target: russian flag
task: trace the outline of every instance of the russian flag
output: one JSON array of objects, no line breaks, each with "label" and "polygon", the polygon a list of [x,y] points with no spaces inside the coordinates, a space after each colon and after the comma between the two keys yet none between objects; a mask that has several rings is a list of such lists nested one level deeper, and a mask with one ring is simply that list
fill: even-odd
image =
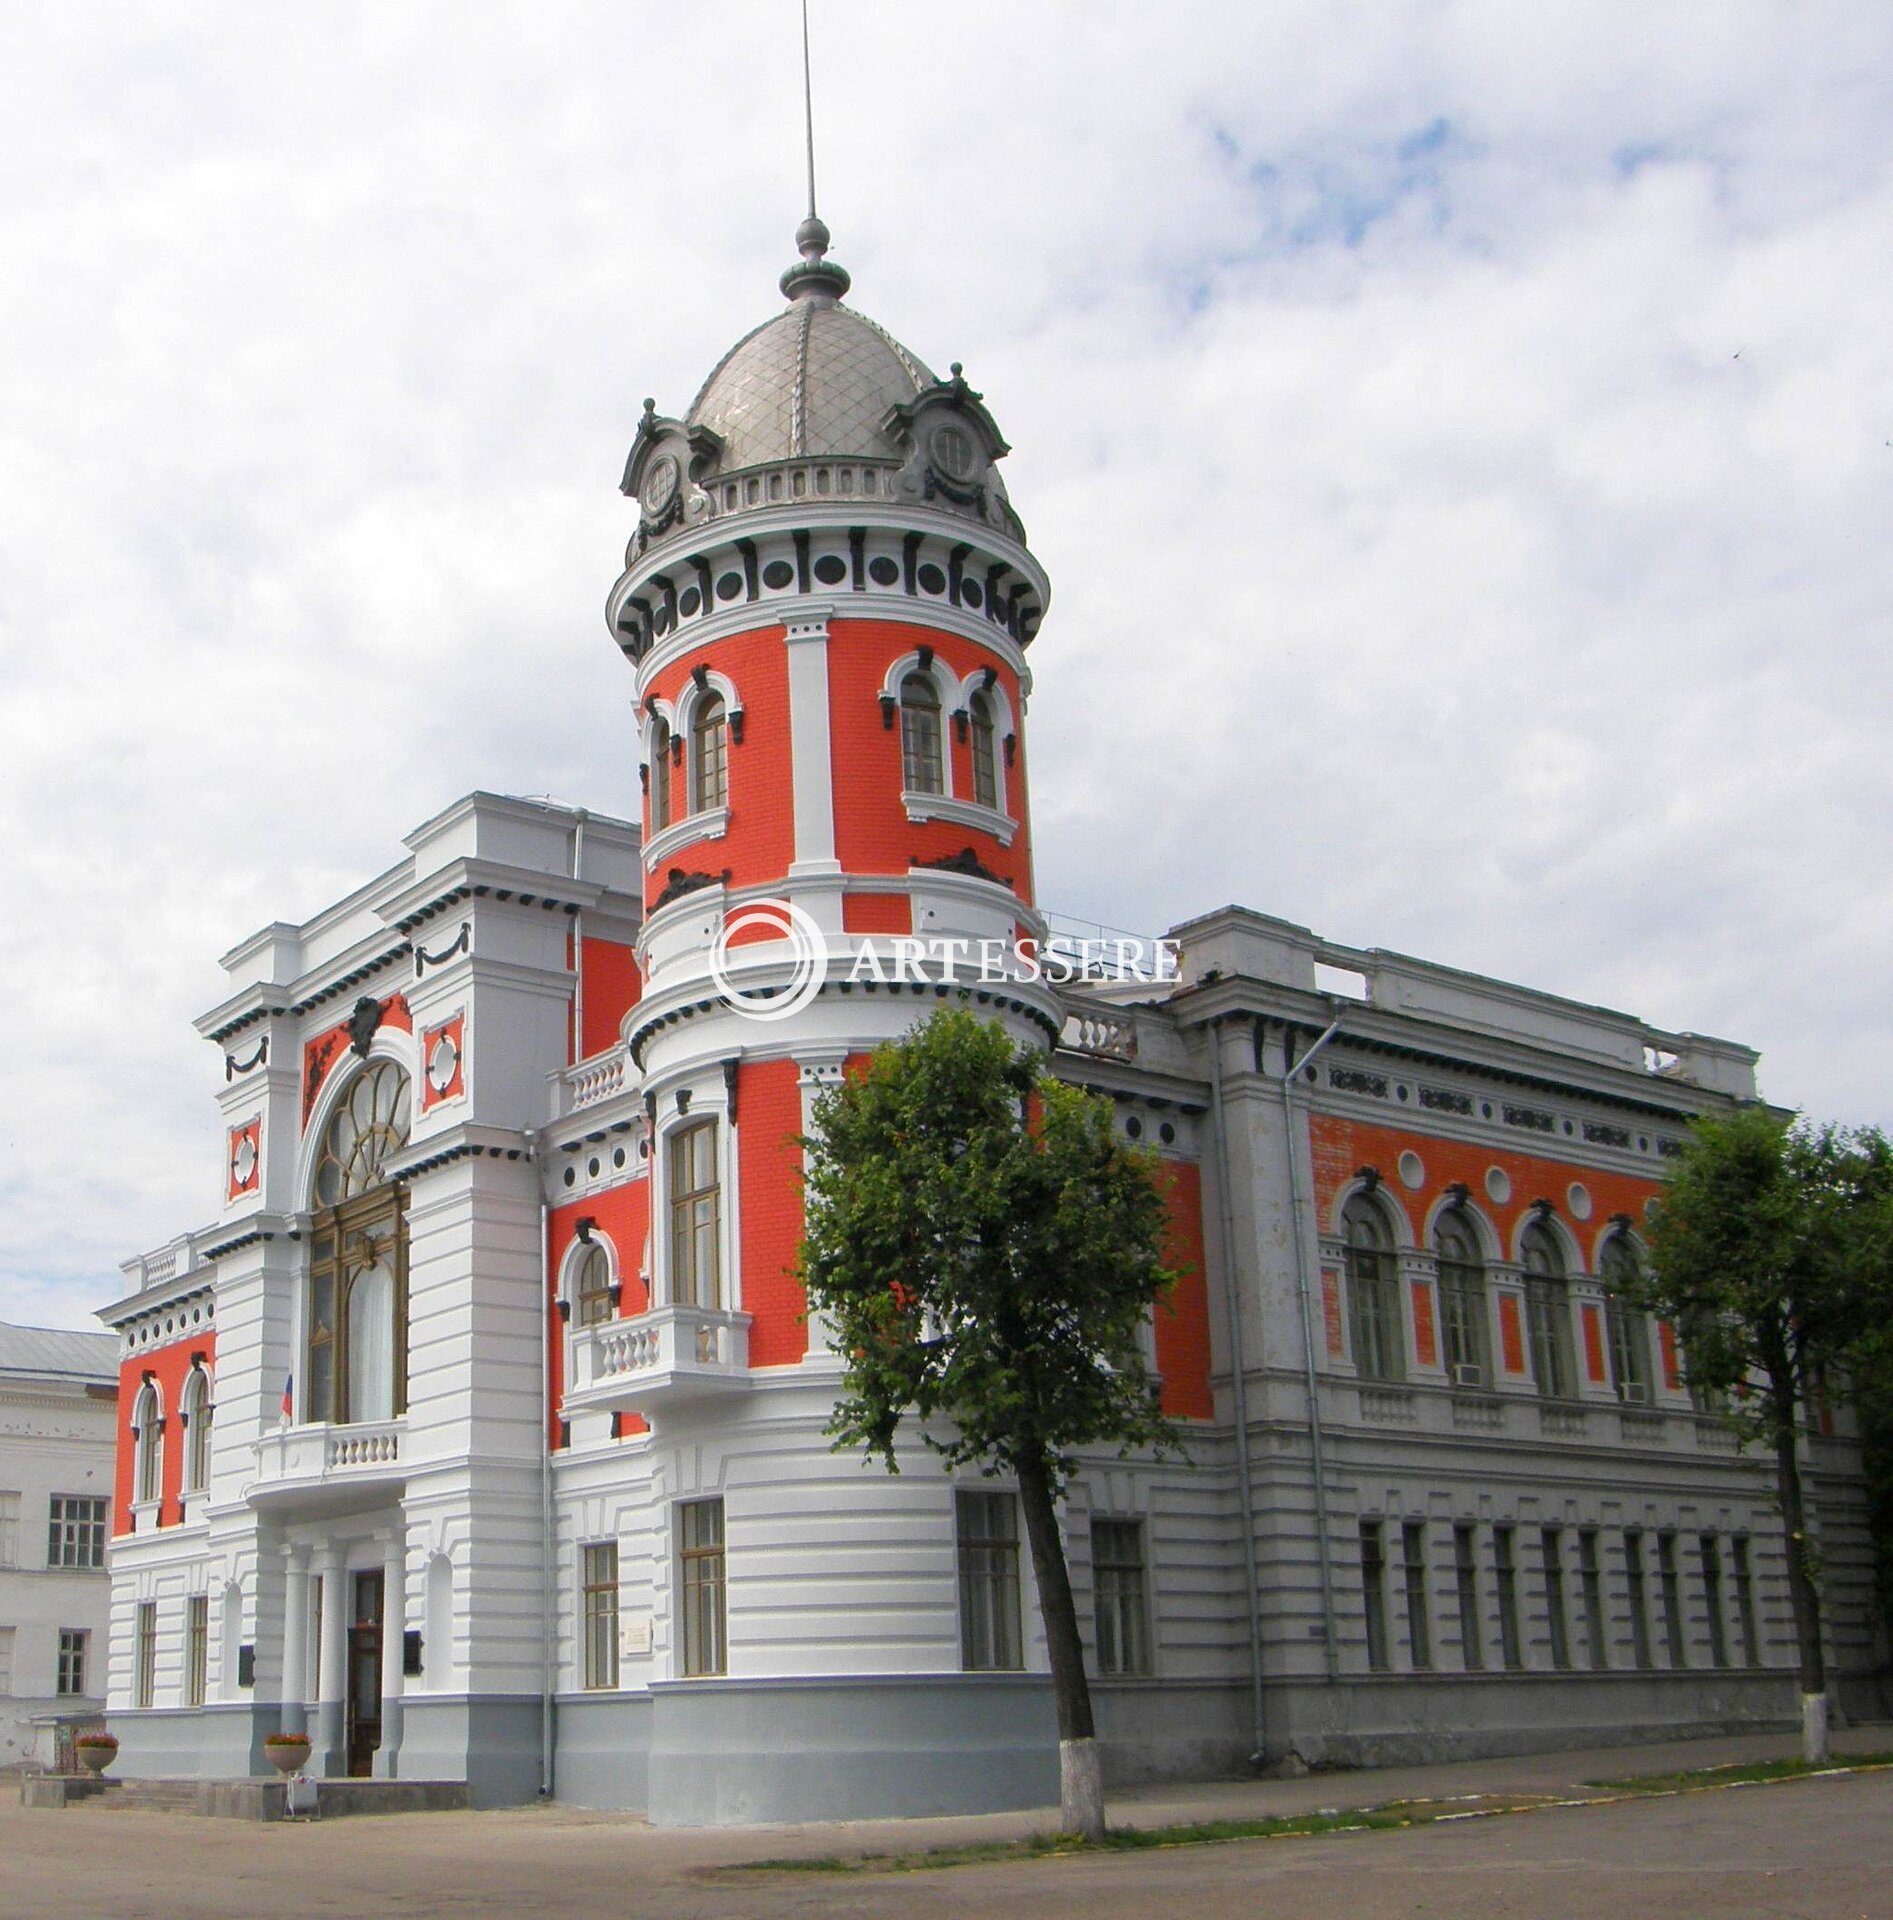
[{"label": "russian flag", "polygon": [[293,1416],[293,1371],[286,1375],[281,1402],[281,1414],[284,1421],[288,1422]]}]

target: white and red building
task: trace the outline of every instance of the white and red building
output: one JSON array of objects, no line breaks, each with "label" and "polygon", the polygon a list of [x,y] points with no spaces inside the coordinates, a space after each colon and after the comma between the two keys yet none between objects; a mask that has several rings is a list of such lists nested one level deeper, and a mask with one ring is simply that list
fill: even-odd
[{"label": "white and red building", "polygon": [[[1674,1341],[1611,1293],[1689,1115],[1755,1093],[1751,1052],[1226,909],[1181,926],[1177,979],[1055,984],[1028,961],[1046,937],[1030,854],[1027,657],[1050,593],[998,474],[1006,442],[957,367],[943,380],[855,310],[811,220],[780,311],[725,354],[685,415],[640,420],[623,483],[637,520],[606,614],[636,690],[637,819],[474,793],[410,833],[400,862],[307,924],[270,926],[225,957],[231,993],[198,1024],[218,1049],[227,1159],[218,1221],[126,1266],[127,1293],[103,1314],[122,1339],[111,1707],[124,1773],[255,1772],[265,1732],[308,1726],[317,1770],[465,1780],[488,1802],[554,1795],[686,1823],[972,1809],[1052,1798],[1058,1764],[1048,1682],[1011,1492],[917,1452],[898,1478],[828,1446],[839,1369],[795,1282],[801,1132],[816,1090],[958,993],[1117,1103],[1122,1125],[1169,1162],[1179,1286],[1151,1330],[1165,1405],[1190,1433],[1189,1461],[1100,1460],[1076,1485],[1066,1519],[1112,1765],[1122,1774],[1231,1766],[1253,1756],[1360,1761],[1787,1719],[1792,1641],[1765,1476],[1688,1397]],[[1842,1440],[1813,1443],[1842,1685],[1875,1669],[1857,1488]],[[1317,991],[1318,966],[1353,976],[1354,998]],[[915,941],[963,973],[905,969]]]}]

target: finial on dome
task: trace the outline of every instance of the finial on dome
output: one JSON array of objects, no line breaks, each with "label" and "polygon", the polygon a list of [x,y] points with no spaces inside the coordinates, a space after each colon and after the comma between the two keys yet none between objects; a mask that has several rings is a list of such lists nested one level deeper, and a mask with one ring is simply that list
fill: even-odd
[{"label": "finial on dome", "polygon": [[817,211],[812,91],[807,0],[802,0],[802,30],[804,65],[805,118],[808,213],[796,230],[795,243],[802,260],[783,273],[779,286],[791,301],[811,296],[839,300],[852,283],[845,269],[824,259],[831,235]]}]

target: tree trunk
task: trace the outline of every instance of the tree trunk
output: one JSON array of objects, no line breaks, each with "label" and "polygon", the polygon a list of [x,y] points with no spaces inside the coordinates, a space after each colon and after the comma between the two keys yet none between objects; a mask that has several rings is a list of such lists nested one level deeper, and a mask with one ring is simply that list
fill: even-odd
[{"label": "tree trunk", "polygon": [[1104,1838],[1104,1810],[1100,1766],[1080,1635],[1051,1487],[1051,1473],[1043,1461],[1019,1467],[1020,1495],[1047,1643],[1060,1741],[1062,1829],[1094,1842]]},{"label": "tree trunk", "polygon": [[1796,1441],[1797,1404],[1792,1380],[1771,1379],[1771,1413],[1778,1488],[1788,1560],[1789,1589],[1798,1650],[1803,1759],[1810,1765],[1824,1765],[1828,1757],[1828,1722],[1820,1595],[1813,1568],[1812,1545],[1807,1536],[1805,1506]]}]

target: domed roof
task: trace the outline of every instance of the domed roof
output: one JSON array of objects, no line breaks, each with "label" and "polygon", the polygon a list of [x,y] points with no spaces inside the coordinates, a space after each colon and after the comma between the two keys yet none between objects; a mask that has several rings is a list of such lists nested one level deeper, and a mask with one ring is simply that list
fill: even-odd
[{"label": "domed roof", "polygon": [[938,383],[930,370],[891,335],[840,301],[849,284],[845,271],[823,259],[829,233],[813,219],[797,232],[803,259],[782,277],[791,305],[740,339],[714,368],[688,411],[687,426],[712,429],[724,444],[718,467],[725,473],[782,460],[829,456],[900,460],[902,450],[881,429],[889,411]]}]

